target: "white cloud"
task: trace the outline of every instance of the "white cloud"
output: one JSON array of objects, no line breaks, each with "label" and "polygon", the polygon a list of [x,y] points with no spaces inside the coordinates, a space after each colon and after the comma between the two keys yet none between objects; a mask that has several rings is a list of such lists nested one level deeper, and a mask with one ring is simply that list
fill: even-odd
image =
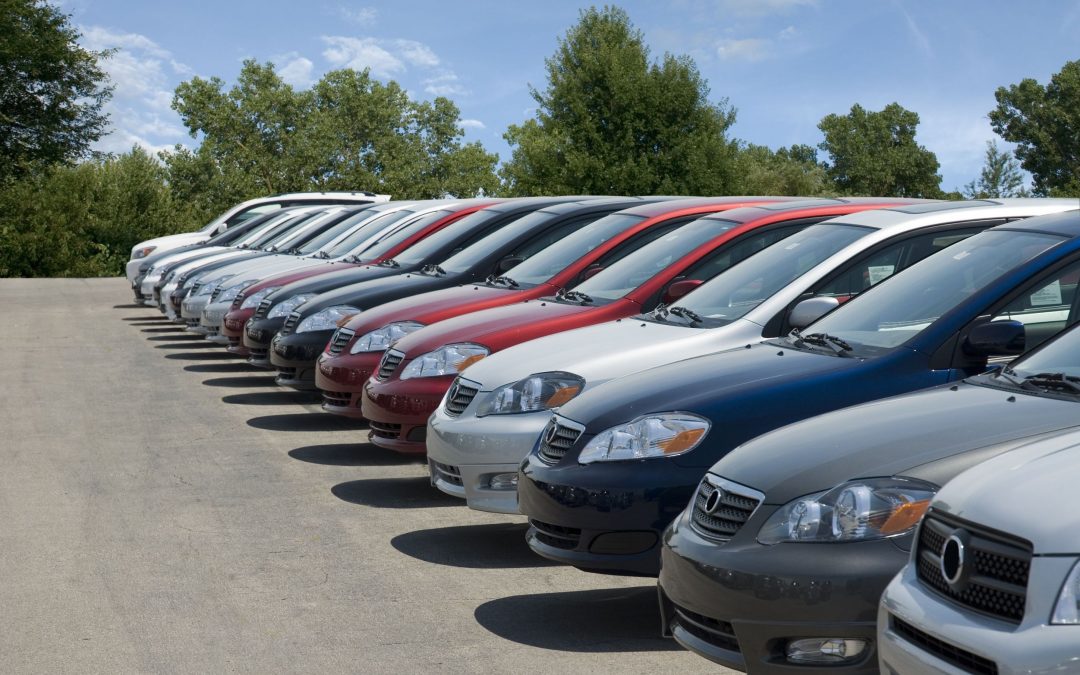
[{"label": "white cloud", "polygon": [[460,123],[461,126],[466,129],[486,129],[486,125],[482,121],[475,119],[463,119]]},{"label": "white cloud", "polygon": [[80,41],[85,47],[94,50],[100,50],[114,48],[125,50],[142,52],[148,55],[160,58],[166,58],[170,55],[168,51],[162,48],[153,41],[143,35],[132,33],[115,32],[100,26],[80,27],[82,34]]},{"label": "white cloud", "polygon": [[296,52],[290,52],[286,54],[276,56],[271,59],[275,64],[281,64],[278,69],[278,74],[286,83],[299,88],[308,88],[313,82],[314,63]]},{"label": "white cloud", "polygon": [[768,55],[769,41],[764,39],[753,38],[736,39],[721,40],[717,45],[717,54],[721,59],[726,60],[760,61]]},{"label": "white cloud", "polygon": [[926,58],[932,58],[934,54],[929,39],[908,11],[898,2],[894,2],[894,5],[902,15],[915,43]]},{"label": "white cloud", "polygon": [[459,79],[457,75],[451,72],[447,72],[435,77],[424,80],[424,91],[434,96],[441,96],[464,95],[468,93],[467,89],[459,83]]},{"label": "white cloud", "polygon": [[378,9],[366,6],[354,9],[346,7],[340,7],[338,13],[347,20],[365,26],[374,24],[378,15]]},{"label": "white cloud", "polygon": [[393,42],[398,50],[402,58],[412,65],[425,68],[432,68],[436,67],[440,64],[440,60],[430,48],[422,43],[416,41],[403,39],[398,39]]},{"label": "white cloud", "polygon": [[357,38],[338,36],[323,36],[322,40],[327,46],[322,55],[335,67],[345,67],[357,70],[370,69],[374,76],[388,78],[405,71],[405,65],[402,61],[380,45],[376,38]]}]

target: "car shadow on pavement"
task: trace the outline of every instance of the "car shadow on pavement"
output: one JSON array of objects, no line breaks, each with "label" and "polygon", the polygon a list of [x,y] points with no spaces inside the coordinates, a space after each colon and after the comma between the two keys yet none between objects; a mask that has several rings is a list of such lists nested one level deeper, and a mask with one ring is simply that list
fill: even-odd
[{"label": "car shadow on pavement", "polygon": [[[148,341],[160,342],[174,340],[181,340],[187,342],[200,340],[204,339],[201,335],[183,333],[182,334],[168,335],[152,335],[145,338]],[[148,330],[154,330],[152,329],[144,329],[144,332]]]},{"label": "car shadow on pavement", "polygon": [[[172,353],[166,354],[164,358],[178,360],[214,360],[218,361],[238,359],[239,357],[220,349],[217,351],[204,351],[194,352]],[[192,345],[183,345],[189,347]]]},{"label": "car shadow on pavement", "polygon": [[407,455],[376,446],[370,443],[343,443],[339,444],[314,445],[295,448],[287,453],[294,459],[315,464],[341,466],[394,466],[423,463],[425,457],[418,455]]},{"label": "car shadow on pavement", "polygon": [[207,386],[218,387],[234,387],[238,388],[247,387],[253,387],[276,386],[276,376],[272,375],[260,375],[254,374],[243,376],[214,378],[203,380],[202,384]]},{"label": "car shadow on pavement", "polygon": [[476,569],[498,569],[527,568],[560,565],[538,555],[529,549],[525,539],[527,523],[497,523],[493,524],[444,527],[411,532],[396,536],[390,542],[395,549],[408,556],[430,563],[449,566]]},{"label": "car shadow on pavement", "polygon": [[120,320],[131,322],[152,322],[156,324],[159,324],[164,321],[169,321],[168,317],[159,314],[155,315],[149,313],[145,316],[123,317]]},{"label": "car shadow on pavement", "polygon": [[677,651],[682,649],[674,640],[662,638],[656,589],[655,585],[630,588],[589,590],[512,596],[487,602],[476,608],[473,615],[479,624],[495,635],[521,644],[547,649],[591,653],[656,651]]},{"label": "car shadow on pavement", "polygon": [[142,320],[137,322],[133,321],[127,325],[129,326],[140,327],[152,327],[171,326],[175,325],[170,322],[162,321],[152,321],[148,319],[146,320]]},{"label": "car shadow on pavement", "polygon": [[[184,326],[174,324],[167,327],[161,327],[145,328],[140,331],[146,333],[180,333],[186,335]],[[170,337],[180,337],[180,335],[176,335],[174,336],[167,336]]]},{"label": "car shadow on pavement", "polygon": [[112,307],[114,309],[137,309],[146,308],[146,306],[141,304],[132,303],[130,304],[119,304]]},{"label": "car shadow on pavement", "polygon": [[243,361],[237,362],[220,363],[202,364],[196,364],[184,366],[184,371],[199,373],[209,373],[258,372],[267,372],[262,369],[256,368]]},{"label": "car shadow on pavement", "polygon": [[[319,412],[312,413],[290,413],[257,417],[247,420],[248,425],[255,428],[274,431],[295,431],[300,432],[323,431],[361,431],[367,428],[365,423],[335,415]],[[258,396],[258,394],[242,395],[224,397],[222,401],[231,402],[226,399],[244,396]],[[304,392],[295,392],[300,395]]]},{"label": "car shadow on pavement", "polygon": [[356,504],[381,508],[408,509],[420,508],[465,506],[463,501],[441,493],[432,486],[427,476],[405,478],[388,478],[356,480],[338,484],[330,488],[333,494],[344,501]]},{"label": "car shadow on pavement", "polygon": [[[307,392],[284,389],[280,387],[273,391],[255,392],[227,395],[221,398],[224,403],[244,405],[280,405],[303,404],[317,402],[319,397],[313,392]],[[320,413],[314,413],[315,416],[320,416]],[[308,414],[300,414],[303,416]]]},{"label": "car shadow on pavement", "polygon": [[197,342],[187,341],[183,342],[164,344],[160,344],[153,346],[157,349],[164,349],[168,350],[179,349],[205,349],[210,350],[212,349],[223,350],[223,345],[205,341]]}]

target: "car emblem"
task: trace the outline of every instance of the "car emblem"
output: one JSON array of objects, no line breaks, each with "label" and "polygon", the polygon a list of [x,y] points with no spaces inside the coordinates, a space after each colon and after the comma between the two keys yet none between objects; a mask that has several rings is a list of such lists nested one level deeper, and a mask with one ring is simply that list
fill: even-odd
[{"label": "car emblem", "polygon": [[714,515],[721,507],[721,503],[726,494],[720,487],[715,487],[715,489],[707,498],[704,508],[705,512],[710,515]]},{"label": "car emblem", "polygon": [[448,392],[446,401],[453,401],[457,396],[459,392],[460,388],[460,383],[456,378]]},{"label": "car emblem", "polygon": [[940,552],[940,570],[944,578],[950,586],[958,586],[964,577],[964,570],[966,551],[964,532],[957,530],[947,538]]},{"label": "car emblem", "polygon": [[557,431],[557,426],[555,422],[551,422],[548,426],[543,435],[543,442],[547,445],[551,445],[556,435]]}]

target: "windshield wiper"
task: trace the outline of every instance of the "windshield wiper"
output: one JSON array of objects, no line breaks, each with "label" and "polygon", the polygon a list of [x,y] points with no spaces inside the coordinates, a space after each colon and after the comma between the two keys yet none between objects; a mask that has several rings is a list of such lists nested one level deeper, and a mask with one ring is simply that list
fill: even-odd
[{"label": "windshield wiper", "polygon": [[1022,382],[1041,388],[1061,390],[1070,392],[1076,394],[1080,394],[1080,378],[1062,373],[1056,373],[1049,372],[1045,373],[1039,373],[1025,377]]},{"label": "windshield wiper", "polygon": [[840,338],[824,333],[815,333],[804,335],[793,330],[789,337],[797,347],[802,343],[829,348],[838,356],[847,356],[847,352],[853,351],[852,346]]},{"label": "windshield wiper", "polygon": [[695,312],[685,307],[676,305],[666,310],[666,313],[677,316],[686,320],[690,323],[691,326],[704,323],[703,318]]},{"label": "windshield wiper", "polygon": [[555,296],[556,300],[564,301],[577,302],[582,305],[588,305],[593,303],[593,299],[588,295],[579,291],[561,289]]},{"label": "windshield wiper", "polygon": [[314,255],[313,257],[320,259],[326,259],[330,258],[330,256],[328,252],[324,251],[320,251]]},{"label": "windshield wiper", "polygon": [[494,275],[490,275],[486,278],[486,282],[490,285],[496,285],[503,284],[509,287],[514,288],[519,287],[519,283],[515,280],[507,276],[503,275],[498,276]]},{"label": "windshield wiper", "polygon": [[[400,267],[400,263],[399,263],[394,259],[387,259],[380,262],[379,265],[387,267],[396,268]],[[359,262],[359,257],[355,255],[351,257],[354,258],[353,262]],[[426,267],[423,269],[426,271]]]},{"label": "windshield wiper", "polygon": [[431,265],[426,265],[421,269],[421,273],[426,275],[433,276],[444,276],[448,273],[437,264],[429,264]]}]

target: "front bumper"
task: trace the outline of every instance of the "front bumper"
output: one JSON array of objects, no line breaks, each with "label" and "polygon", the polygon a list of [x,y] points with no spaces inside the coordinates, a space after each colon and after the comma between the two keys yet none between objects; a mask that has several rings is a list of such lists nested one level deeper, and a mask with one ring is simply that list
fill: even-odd
[{"label": "front bumper", "polygon": [[245,357],[250,356],[250,351],[243,343],[243,336],[246,323],[255,313],[255,308],[238,309],[227,311],[222,322],[221,333],[228,342],[227,352]]},{"label": "front bumper", "polygon": [[426,449],[427,420],[436,409],[456,376],[438,376],[401,380],[396,378],[384,381],[372,378],[364,384],[361,402],[361,412],[371,425],[370,440],[376,445],[404,453],[425,453]]},{"label": "front bumper", "polygon": [[[433,485],[449,494],[464,498],[470,508],[485,511],[514,514],[519,513],[517,491],[513,489],[492,489],[492,478],[508,472],[516,472],[521,462],[530,452],[551,416],[549,411],[531,413],[477,417],[467,408],[460,417],[449,415],[441,405],[428,420],[426,443]],[[441,471],[431,462],[436,462],[444,467]],[[456,473],[460,480],[460,486],[452,476]]]},{"label": "front bumper", "polygon": [[228,345],[228,339],[221,330],[225,315],[231,309],[231,301],[227,302],[214,302],[207,305],[202,311],[200,317],[200,324],[206,331],[206,338],[213,342]]},{"label": "front bumper", "polygon": [[316,364],[315,386],[323,392],[322,407],[325,411],[358,419],[364,419],[361,409],[363,387],[376,368],[382,356],[382,352],[363,352],[356,354],[344,354],[332,355],[325,352],[318,357]]},{"label": "front bumper", "polygon": [[[910,554],[891,540],[835,544],[794,543],[763,546],[755,541],[757,531],[776,507],[764,504],[728,543],[717,543],[696,533],[685,511],[665,533],[659,584],[664,629],[686,648],[721,665],[757,673],[787,673],[812,671],[827,667],[830,673],[876,674],[876,607],[882,591]],[[867,647],[849,662],[826,664],[800,664],[786,659],[788,641],[816,637],[867,640]]]},{"label": "front bumper", "polygon": [[992,664],[1000,675],[1039,674],[1080,674],[1080,626],[1046,625],[1063,582],[1076,559],[1072,557],[1037,556],[1032,559],[1025,616],[1019,627],[981,615],[945,600],[919,582],[913,566],[909,565],[889,584],[881,599],[878,616],[878,651],[880,672],[901,675],[915,673],[931,675],[960,675],[973,672],[969,664],[978,661],[984,666]]},{"label": "front bumper", "polygon": [[249,350],[248,363],[258,367],[270,369],[274,367],[271,363],[269,353],[272,340],[285,323],[285,317],[274,317],[276,318],[252,319],[245,324],[244,334],[242,341],[243,346]]},{"label": "front bumper", "polygon": [[182,301],[180,317],[183,319],[186,327],[190,332],[206,335],[207,331],[201,324],[201,315],[202,311],[210,302],[210,295],[201,295],[189,296]]},{"label": "front bumper", "polygon": [[529,545],[539,555],[590,572],[657,576],[660,568],[660,534],[685,508],[704,474],[704,469],[683,467],[665,458],[625,462],[598,463],[584,466],[566,458],[556,465],[545,464],[534,452],[521,465],[518,487],[519,508],[531,521],[526,537]]},{"label": "front bumper", "polygon": [[315,363],[319,354],[323,352],[332,336],[334,330],[321,330],[285,335],[277,333],[271,342],[269,354],[270,364],[279,371],[276,380],[278,384],[300,390],[309,391],[315,390]]}]

